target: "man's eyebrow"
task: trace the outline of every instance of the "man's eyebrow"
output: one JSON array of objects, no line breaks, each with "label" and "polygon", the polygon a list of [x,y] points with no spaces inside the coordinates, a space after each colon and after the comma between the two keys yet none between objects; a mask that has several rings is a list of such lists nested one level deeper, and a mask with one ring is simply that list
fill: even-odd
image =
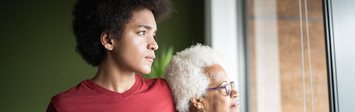
[{"label": "man's eyebrow", "polygon": [[141,27],[151,30],[153,28],[147,25],[140,25],[137,27]]}]

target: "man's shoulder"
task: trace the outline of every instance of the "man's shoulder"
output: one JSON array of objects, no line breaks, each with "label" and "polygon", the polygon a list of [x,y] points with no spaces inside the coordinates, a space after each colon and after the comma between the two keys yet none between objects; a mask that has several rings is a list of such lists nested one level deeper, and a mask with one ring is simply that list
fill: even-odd
[{"label": "man's shoulder", "polygon": [[81,97],[81,96],[85,96],[90,94],[94,94],[95,93],[90,87],[85,84],[86,80],[79,83],[79,84],[73,87],[66,91],[64,91],[52,97],[52,101],[57,102],[67,102],[71,100],[74,100]]}]

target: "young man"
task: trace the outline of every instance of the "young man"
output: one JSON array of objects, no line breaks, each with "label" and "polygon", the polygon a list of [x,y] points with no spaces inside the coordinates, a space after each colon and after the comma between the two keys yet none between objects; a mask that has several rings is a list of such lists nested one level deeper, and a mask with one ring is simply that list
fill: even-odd
[{"label": "young man", "polygon": [[150,73],[152,63],[155,57],[154,51],[158,49],[158,45],[155,40],[157,29],[156,20],[160,20],[168,16],[170,12],[171,3],[167,0],[78,0],[74,7],[73,14],[74,18],[73,23],[73,28],[77,43],[76,51],[92,66],[98,66],[99,68],[96,74],[91,80],[87,79],[67,91],[58,94],[53,97],[47,109],[47,112],[54,112],[58,111],[67,112],[87,112],[91,111],[110,112],[165,112],[175,112],[174,104],[170,89],[168,85],[164,79],[144,79],[140,76],[135,74],[146,74]]}]

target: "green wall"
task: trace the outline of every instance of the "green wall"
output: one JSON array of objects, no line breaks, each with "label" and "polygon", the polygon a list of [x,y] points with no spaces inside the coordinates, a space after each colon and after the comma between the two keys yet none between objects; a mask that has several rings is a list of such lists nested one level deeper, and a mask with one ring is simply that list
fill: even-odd
[{"label": "green wall", "polygon": [[[76,85],[83,80],[92,78],[95,74],[97,69],[85,63],[75,51],[75,40],[71,30],[71,11],[75,0],[37,0],[35,1],[21,0],[1,2],[0,33],[0,65],[0,84],[1,88],[0,101],[0,112],[32,112],[45,111],[52,96],[60,92],[67,90]],[[157,37],[157,41],[160,47],[174,45],[175,51],[179,51],[197,42],[204,43],[204,21],[203,0],[173,0],[176,10],[170,18],[158,24],[159,31]],[[156,54],[159,56],[159,49]]]}]

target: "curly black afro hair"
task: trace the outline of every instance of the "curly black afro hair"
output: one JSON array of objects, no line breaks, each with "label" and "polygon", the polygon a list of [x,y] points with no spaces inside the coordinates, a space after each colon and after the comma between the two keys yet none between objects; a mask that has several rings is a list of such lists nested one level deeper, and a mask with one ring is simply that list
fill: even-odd
[{"label": "curly black afro hair", "polygon": [[114,39],[120,39],[125,26],[133,16],[133,11],[144,9],[148,9],[151,10],[155,18],[158,22],[170,15],[172,4],[169,0],[78,0],[74,6],[72,14],[74,18],[72,25],[74,34],[76,38],[77,45],[76,50],[82,57],[85,61],[93,66],[98,66],[105,57],[105,49],[101,43],[100,38],[102,32],[105,31],[109,32],[114,35]]}]

